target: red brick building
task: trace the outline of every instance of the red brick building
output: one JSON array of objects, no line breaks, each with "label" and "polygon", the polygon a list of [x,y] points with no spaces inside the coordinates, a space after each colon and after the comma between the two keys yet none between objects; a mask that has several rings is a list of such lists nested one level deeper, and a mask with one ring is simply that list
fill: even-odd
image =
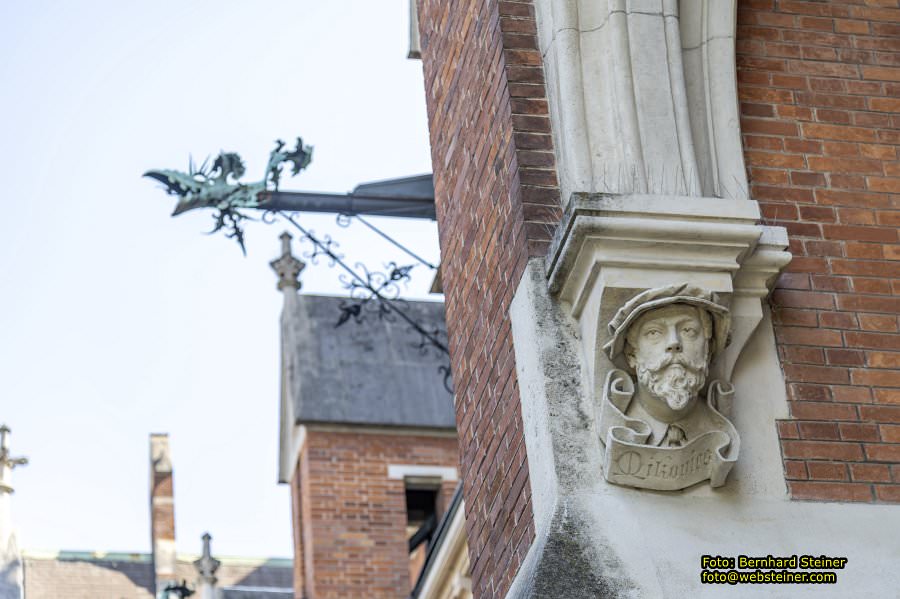
[{"label": "red brick building", "polygon": [[[669,563],[669,575],[647,547],[608,529],[592,510],[618,492],[604,481],[574,482],[602,449],[592,436],[592,378],[610,367],[598,350],[614,310],[651,283],[695,282],[727,296],[735,324],[734,351],[720,368],[736,383],[734,420],[745,446],[727,485],[716,495],[694,486],[668,502],[667,508],[702,520],[685,501],[717,510],[727,496],[748,509],[743,518],[787,522],[808,513],[807,544],[826,544],[826,522],[841,522],[830,534],[844,539],[844,552],[885,567],[886,559],[865,553],[883,524],[900,525],[900,507],[869,505],[900,502],[900,160],[900,8],[895,0],[792,1],[788,0],[558,2],[523,0],[441,2],[418,0],[418,15],[430,125],[443,276],[454,378],[468,538],[475,597],[540,596],[670,596],[697,592],[696,548],[667,522],[656,522],[689,557]],[[800,550],[762,526],[733,534],[759,535],[762,553]],[[703,540],[708,553],[733,548],[725,538],[711,533]],[[745,248],[714,263],[713,254],[741,244],[739,230],[749,232]],[[638,577],[627,565],[647,550],[646,573]],[[531,336],[516,318],[517,301],[538,332]],[[740,412],[750,401],[763,402],[754,415]],[[890,582],[869,580],[867,590],[885,589]],[[649,500],[646,494],[630,496],[633,506]],[[563,516],[558,506],[584,504]],[[866,581],[862,567],[845,575]],[[896,538],[886,550],[897,556]],[[536,368],[545,380],[530,379]]]},{"label": "red brick building", "polygon": [[[408,596],[422,566],[427,545],[458,484],[458,451],[451,394],[445,387],[440,369],[446,356],[421,350],[406,324],[374,315],[335,328],[346,298],[297,294],[300,263],[289,254],[289,246],[280,260],[273,263],[286,298],[282,315],[282,374],[280,479],[291,486],[295,555],[295,597],[314,599],[346,597],[393,598]],[[415,320],[429,328],[443,327],[443,304],[435,302],[408,302],[406,308]]]}]

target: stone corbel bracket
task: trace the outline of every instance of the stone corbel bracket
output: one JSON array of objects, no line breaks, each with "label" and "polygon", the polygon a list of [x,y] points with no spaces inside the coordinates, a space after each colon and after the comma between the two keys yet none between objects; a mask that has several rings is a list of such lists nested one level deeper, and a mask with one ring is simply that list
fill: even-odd
[{"label": "stone corbel bracket", "polygon": [[[778,367],[772,335],[751,335],[766,316],[761,302],[780,269],[790,260],[785,229],[757,225],[760,217],[757,202],[701,197],[573,193],[546,261],[531,260],[513,299],[510,312],[537,537],[507,598],[663,596],[653,577],[648,578],[642,564],[654,547],[631,535],[638,529],[652,530],[676,512],[691,510],[703,500],[706,507],[733,503],[743,496],[784,498],[784,481],[774,420],[783,416],[783,383],[776,380]],[[603,475],[603,452],[595,409],[607,374],[614,367],[601,349],[610,336],[607,325],[622,305],[646,289],[685,283],[716,292],[732,316],[732,344],[714,363],[708,378],[729,381],[741,351],[746,345],[748,359],[735,374],[735,409],[719,403],[718,407],[741,434],[740,456],[724,486],[714,490],[707,484],[664,494],[607,483]],[[633,517],[646,507],[647,521],[639,527]]]},{"label": "stone corbel bracket", "polygon": [[761,298],[766,296],[779,271],[791,260],[785,228],[759,225],[759,210],[757,202],[694,197],[596,194],[573,194],[553,243],[547,266],[549,293],[561,301],[578,325],[590,385],[594,386],[603,369],[603,357],[599,356],[606,323],[617,308],[635,294],[648,288],[687,282],[716,292],[730,300],[733,320],[732,343],[714,366],[713,375],[729,380],[742,349],[763,317]]}]

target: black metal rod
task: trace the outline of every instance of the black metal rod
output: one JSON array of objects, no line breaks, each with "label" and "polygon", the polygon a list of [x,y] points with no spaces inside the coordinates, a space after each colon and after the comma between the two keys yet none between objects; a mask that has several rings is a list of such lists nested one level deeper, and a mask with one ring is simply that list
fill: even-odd
[{"label": "black metal rod", "polygon": [[358,215],[353,215],[358,221],[405,253],[424,265],[433,270],[437,270],[437,266],[429,262],[401,244],[397,241]]},{"label": "black metal rod", "polygon": [[352,268],[346,264],[324,244],[298,223],[289,215],[282,211],[278,211],[279,215],[289,222],[331,259],[369,291],[385,306],[400,317],[417,332],[429,341],[435,347],[449,356],[449,350],[440,340],[401,310],[388,298],[383,297],[371,284]]},{"label": "black metal rod", "polygon": [[372,215],[436,220],[435,206],[433,198],[412,198],[304,192],[269,191],[259,194],[259,209],[274,212],[302,212],[341,213],[353,215],[363,214]]}]

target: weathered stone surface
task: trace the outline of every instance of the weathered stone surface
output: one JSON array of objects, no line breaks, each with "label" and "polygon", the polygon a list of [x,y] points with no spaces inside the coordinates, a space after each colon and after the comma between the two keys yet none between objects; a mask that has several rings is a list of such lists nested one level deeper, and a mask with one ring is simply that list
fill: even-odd
[{"label": "weathered stone surface", "polygon": [[[525,571],[531,573],[513,587],[508,597],[519,599],[544,599],[550,597],[564,597],[568,599],[600,599],[624,597],[639,597],[636,585],[628,579],[613,551],[604,551],[587,533],[585,515],[571,506],[567,505],[556,510],[547,536],[541,539],[542,544],[531,557],[536,565],[532,571],[530,561],[524,564]],[[596,563],[603,563],[603,568],[597,569]]]},{"label": "weathered stone surface", "polygon": [[[582,334],[566,303],[557,301],[547,292],[542,259],[531,261],[512,305],[511,313],[535,511],[536,538],[507,597],[744,597],[747,587],[700,584],[700,555],[753,555],[810,553],[850,557],[853,567],[838,572],[838,586],[791,586],[791,596],[846,596],[864,592],[876,594],[899,583],[900,574],[890,567],[900,556],[900,543],[892,533],[900,518],[891,507],[795,503],[786,496],[775,423],[783,408],[783,389],[768,316],[750,337],[734,371],[735,387],[746,390],[747,401],[734,400],[734,424],[746,439],[740,459],[725,485],[717,490],[702,484],[679,491],[660,493],[608,484],[602,477],[602,448],[590,407],[593,378],[586,370],[592,356],[585,353]],[[784,588],[767,587],[762,593],[768,597]],[[606,322],[613,316],[608,312],[600,320]],[[633,290],[619,300],[633,296]]]}]

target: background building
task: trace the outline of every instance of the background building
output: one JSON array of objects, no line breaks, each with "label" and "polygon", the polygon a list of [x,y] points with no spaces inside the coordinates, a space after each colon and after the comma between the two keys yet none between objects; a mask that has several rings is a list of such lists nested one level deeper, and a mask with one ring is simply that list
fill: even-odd
[{"label": "background building", "polygon": [[[283,256],[272,263],[285,298],[282,316],[282,371],[280,480],[292,487],[295,548],[295,596],[318,599],[344,597],[390,598],[407,597],[421,569],[427,545],[458,484],[458,453],[451,393],[444,386],[445,355],[428,348],[406,322],[395,316],[380,314],[374,299],[358,315],[335,329],[351,299],[298,294],[301,263],[290,254],[290,235],[284,235]],[[428,330],[444,329],[442,302],[402,302],[403,310]]]},{"label": "background building", "polygon": [[[151,553],[125,553],[78,551],[47,551],[25,550],[21,560],[24,577],[24,599],[93,599],[99,597],[112,597],[126,599],[173,599],[179,595],[173,593],[166,597],[165,590],[170,587],[183,586],[194,591],[197,599],[286,599],[293,596],[292,560],[281,558],[225,557],[213,559],[210,553],[209,535],[203,538],[203,554],[178,554],[175,550],[175,513],[173,464],[167,434],[150,435],[150,519],[153,549]],[[252,510],[248,509],[241,517],[252,517]]]},{"label": "background building", "polygon": [[[23,557],[25,576],[25,598],[30,599],[57,599],[63,597],[74,599],[93,599],[99,597],[109,597],[135,599],[150,599],[158,596],[152,591],[154,572],[150,554],[63,551],[55,552],[26,551]],[[217,573],[217,599],[287,599],[292,597],[292,561],[288,559],[265,559],[220,557],[221,565]],[[186,581],[191,589],[197,587],[198,572],[194,564],[200,554],[177,554],[175,574],[179,581]],[[193,596],[205,599],[201,593]]]}]

